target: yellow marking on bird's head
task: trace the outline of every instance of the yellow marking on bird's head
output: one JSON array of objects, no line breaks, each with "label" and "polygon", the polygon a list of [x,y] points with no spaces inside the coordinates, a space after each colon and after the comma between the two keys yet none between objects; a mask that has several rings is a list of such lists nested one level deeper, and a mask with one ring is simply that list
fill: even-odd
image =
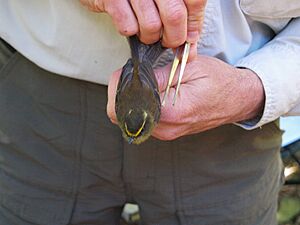
[{"label": "yellow marking on bird's head", "polygon": [[[128,130],[126,122],[125,125],[125,130],[127,135],[131,137],[136,137],[140,134],[143,129],[145,125],[147,116],[148,115],[145,111],[143,112],[144,120],[141,126],[136,133],[132,133]],[[132,111],[131,109],[129,112],[129,115]]]}]

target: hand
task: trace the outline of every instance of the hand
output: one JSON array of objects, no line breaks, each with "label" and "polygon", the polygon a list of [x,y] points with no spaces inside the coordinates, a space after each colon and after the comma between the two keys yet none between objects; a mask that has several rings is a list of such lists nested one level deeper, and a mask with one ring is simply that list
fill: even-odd
[{"label": "hand", "polygon": [[97,12],[106,12],[111,16],[114,23],[120,33],[125,36],[130,36],[135,34],[139,35],[141,41],[147,44],[153,43],[157,41],[162,37],[162,42],[165,47],[172,48],[176,48],[181,45],[186,41],[192,43],[192,47],[190,55],[191,60],[197,56],[197,50],[196,45],[199,38],[204,17],[204,11],[207,0],[130,0],[80,0],[80,2],[91,10]]},{"label": "hand", "polygon": [[[175,106],[172,106],[172,100],[174,95],[176,82],[171,89],[165,106],[162,108],[160,122],[152,133],[154,137],[163,140],[172,140],[187,135],[197,133],[223,125],[253,118],[262,111],[264,103],[264,91],[261,81],[255,73],[247,69],[238,69],[215,58],[204,56],[198,56],[195,60],[187,64],[183,79],[176,102]],[[120,75],[120,71],[116,71],[111,78],[108,89],[108,102],[107,109],[108,115],[113,122],[116,123],[114,104],[115,93],[118,81]],[[169,66],[156,71],[156,75],[162,97],[164,93],[170,69]]]}]

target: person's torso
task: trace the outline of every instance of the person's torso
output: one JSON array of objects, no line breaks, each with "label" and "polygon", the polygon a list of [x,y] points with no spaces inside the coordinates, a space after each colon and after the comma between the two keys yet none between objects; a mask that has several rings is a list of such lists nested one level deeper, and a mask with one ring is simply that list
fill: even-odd
[{"label": "person's torso", "polygon": [[[62,1],[56,0],[33,0],[25,1],[9,0],[0,0],[0,36],[20,52],[41,67],[49,71],[66,76],[107,85],[111,73],[122,66],[130,55],[126,39],[117,33],[108,15],[90,12],[81,5],[79,1],[69,0]],[[281,6],[270,9],[271,0],[260,1],[240,0],[223,1],[219,0],[208,0],[203,28],[198,48],[198,53],[219,58],[231,64],[242,58],[253,51],[260,48],[288,23],[289,19],[285,19],[285,13],[277,9]],[[292,8],[286,7],[286,11],[293,13]],[[297,0],[293,0],[295,4],[299,4]]]}]

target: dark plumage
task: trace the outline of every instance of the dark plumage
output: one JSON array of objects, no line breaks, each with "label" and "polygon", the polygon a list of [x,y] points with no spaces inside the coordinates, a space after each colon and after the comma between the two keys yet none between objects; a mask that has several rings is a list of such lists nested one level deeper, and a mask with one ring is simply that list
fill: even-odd
[{"label": "dark plumage", "polygon": [[130,143],[138,144],[146,140],[151,134],[152,130],[157,122],[159,121],[160,115],[161,105],[157,82],[152,67],[153,65],[165,49],[162,47],[160,42],[150,45],[146,45],[140,42],[137,36],[129,37],[129,46],[130,44],[132,58],[128,60],[122,70],[122,73],[118,85],[116,96],[116,108],[115,108],[117,116],[118,124],[122,131],[124,138]]}]

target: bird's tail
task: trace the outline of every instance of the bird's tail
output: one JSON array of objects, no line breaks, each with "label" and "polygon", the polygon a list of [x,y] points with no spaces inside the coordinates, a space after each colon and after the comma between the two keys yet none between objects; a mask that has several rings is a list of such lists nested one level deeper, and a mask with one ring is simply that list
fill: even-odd
[{"label": "bird's tail", "polygon": [[142,43],[136,35],[132,36],[131,35],[128,39],[131,51],[131,53],[132,59],[134,63],[139,63],[147,61],[152,65],[155,63],[166,49],[161,45],[161,41],[159,41],[153,44],[147,45]]}]

